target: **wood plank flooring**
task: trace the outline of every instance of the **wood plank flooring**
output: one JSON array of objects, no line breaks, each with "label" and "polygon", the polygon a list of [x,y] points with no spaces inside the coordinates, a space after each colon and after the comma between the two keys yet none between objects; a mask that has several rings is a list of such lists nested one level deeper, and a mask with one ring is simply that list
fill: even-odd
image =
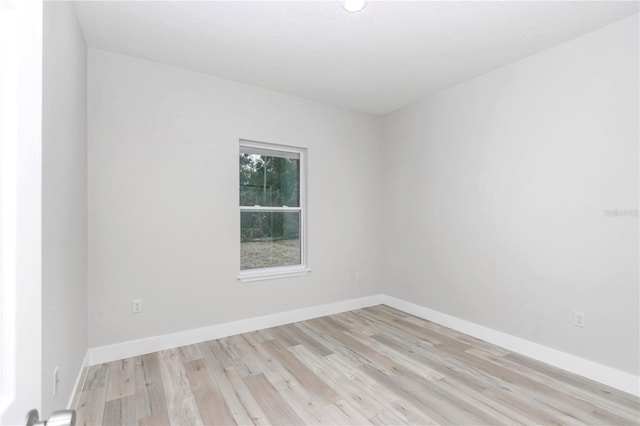
[{"label": "wood plank flooring", "polygon": [[77,425],[167,425],[294,424],[395,425],[399,424],[452,425],[542,424],[547,425],[640,425],[640,399],[383,305],[192,345],[90,367],[83,389],[76,397]]}]

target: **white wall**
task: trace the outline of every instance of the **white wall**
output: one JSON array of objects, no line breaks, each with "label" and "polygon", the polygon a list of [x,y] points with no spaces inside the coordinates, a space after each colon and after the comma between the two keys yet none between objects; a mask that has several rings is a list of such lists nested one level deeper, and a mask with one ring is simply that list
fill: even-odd
[{"label": "white wall", "polygon": [[[637,15],[439,93],[385,118],[383,127],[387,237],[383,252],[386,263],[386,293],[442,312],[638,375],[639,369],[639,331],[638,217],[605,218],[604,209],[638,209],[639,110],[638,105],[638,19]],[[586,328],[573,327],[573,310],[586,312]]]},{"label": "white wall", "polygon": [[[89,345],[94,347],[378,293],[378,220],[380,185],[377,159],[381,124],[377,117],[317,103],[271,91],[108,52],[89,49],[88,81],[89,169]],[[309,259],[312,272],[306,276],[249,283],[239,283],[238,143],[240,138],[308,148]],[[144,314],[131,314],[131,299],[143,298]],[[355,282],[355,272],[362,272],[362,281]]]},{"label": "white wall", "polygon": [[[43,106],[42,165],[42,296],[44,302],[42,308],[42,415],[47,417],[52,410],[66,407],[88,347],[87,304],[87,176],[86,80],[87,50],[72,4],[68,2],[44,2]],[[53,396],[53,370],[58,365],[60,382],[57,394]]]},{"label": "white wall", "polygon": [[[639,373],[638,217],[606,218],[605,209],[638,209],[638,24],[635,16],[444,91],[382,119],[246,85],[90,48],[88,69],[89,171],[89,346],[95,347],[383,292],[473,322],[635,374]],[[235,279],[239,268],[237,148],[239,138],[309,147],[310,276],[243,284]],[[587,328],[573,327],[573,310],[586,312]],[[130,301],[142,297],[145,313],[132,315]],[[355,272],[362,272],[362,282],[355,282]]]}]

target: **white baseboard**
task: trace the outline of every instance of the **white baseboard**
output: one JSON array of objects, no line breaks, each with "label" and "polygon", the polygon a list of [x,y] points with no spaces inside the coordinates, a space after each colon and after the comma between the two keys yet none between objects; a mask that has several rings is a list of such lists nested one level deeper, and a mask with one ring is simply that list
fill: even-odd
[{"label": "white baseboard", "polygon": [[381,295],[382,303],[392,307],[488,342],[548,364],[640,397],[640,377],[632,374],[542,345],[436,311],[419,305],[386,295]]},{"label": "white baseboard", "polygon": [[[387,295],[374,295],[269,315],[224,323],[200,328],[90,349],[87,354],[83,366],[103,363],[229,336],[310,319],[377,305],[382,303],[403,311],[450,328],[526,356],[634,395],[640,396],[640,377],[573,355],[483,326]],[[73,392],[80,384],[82,368]]]},{"label": "white baseboard", "polygon": [[81,365],[74,385],[67,405],[67,409],[74,409],[72,405],[77,392],[81,391],[84,385],[84,382],[86,378],[85,369],[89,367],[89,363],[90,353],[88,349],[84,357]]},{"label": "white baseboard", "polygon": [[315,306],[258,317],[235,321],[153,337],[93,348],[89,349],[89,365],[94,365],[187,345],[239,334],[329,315],[381,304],[382,295],[375,295]]}]

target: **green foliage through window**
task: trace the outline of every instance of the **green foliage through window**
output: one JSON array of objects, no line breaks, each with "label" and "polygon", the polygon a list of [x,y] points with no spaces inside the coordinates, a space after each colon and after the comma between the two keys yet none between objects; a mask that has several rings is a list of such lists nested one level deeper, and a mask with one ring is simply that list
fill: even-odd
[{"label": "green foliage through window", "polygon": [[258,143],[251,143],[250,147],[241,144],[239,158],[239,188],[241,235],[241,270],[248,269],[298,265],[302,263],[301,235],[302,229],[301,180],[301,156],[300,152],[273,149],[273,146],[260,147]]},{"label": "green foliage through window", "polygon": [[288,158],[246,153],[240,153],[240,206],[252,206],[257,205],[265,207],[279,207],[284,206],[299,207],[299,184],[300,158]]}]

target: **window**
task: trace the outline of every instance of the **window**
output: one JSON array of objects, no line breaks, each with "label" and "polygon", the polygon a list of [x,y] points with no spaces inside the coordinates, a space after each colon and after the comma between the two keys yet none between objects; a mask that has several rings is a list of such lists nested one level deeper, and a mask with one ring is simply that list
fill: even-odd
[{"label": "window", "polygon": [[239,280],[246,281],[274,278],[307,273],[306,260],[305,163],[306,149],[240,140],[239,167],[240,235],[241,248]]}]

